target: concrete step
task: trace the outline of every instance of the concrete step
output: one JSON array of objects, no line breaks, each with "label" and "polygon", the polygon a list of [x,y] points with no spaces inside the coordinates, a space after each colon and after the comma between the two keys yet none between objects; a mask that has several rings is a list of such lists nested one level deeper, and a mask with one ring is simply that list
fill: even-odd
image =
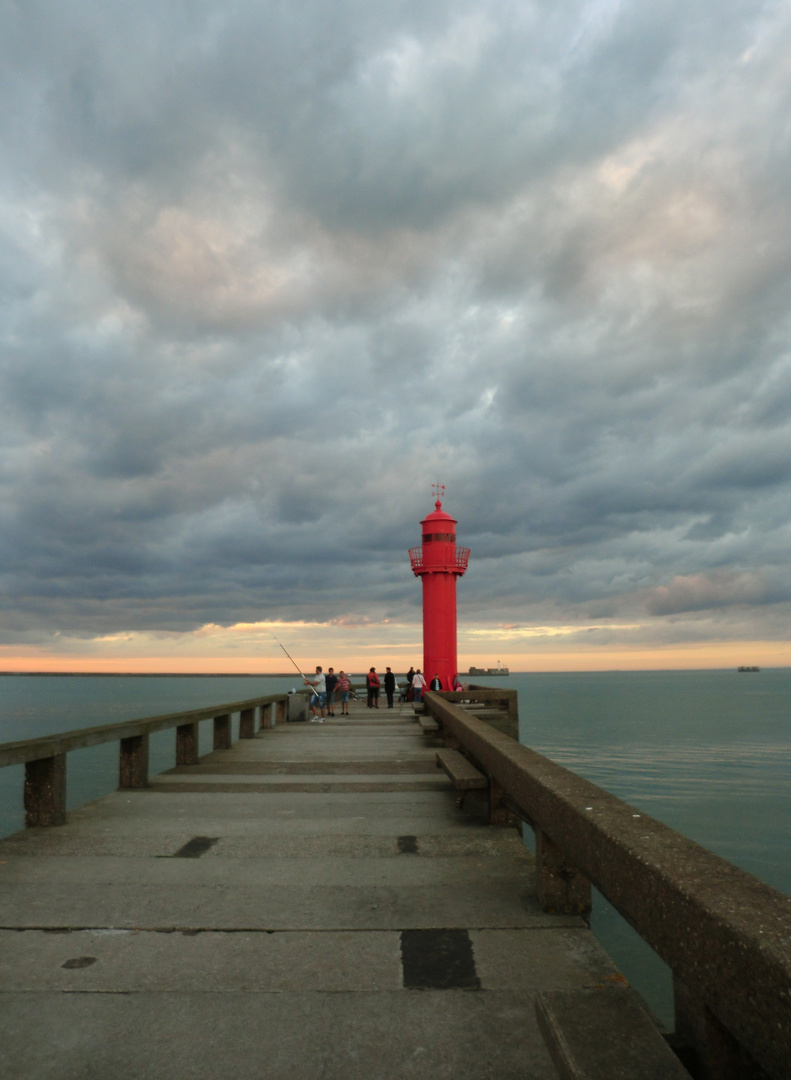
[{"label": "concrete step", "polygon": [[690,1080],[689,1075],[670,1048],[638,995],[627,986],[612,985],[606,988],[544,990],[537,996],[536,1009],[539,1023],[561,1080]]}]

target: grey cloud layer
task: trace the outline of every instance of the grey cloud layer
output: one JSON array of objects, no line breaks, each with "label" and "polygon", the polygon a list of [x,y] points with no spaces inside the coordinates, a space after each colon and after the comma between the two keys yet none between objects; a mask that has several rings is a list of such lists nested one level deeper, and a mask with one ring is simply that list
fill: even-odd
[{"label": "grey cloud layer", "polygon": [[405,562],[434,479],[441,479],[475,561],[463,587],[470,619],[647,619],[659,641],[696,633],[787,636],[791,377],[788,73],[791,19],[781,4],[533,3],[186,3],[48,6],[29,0],[3,8],[0,130],[0,329],[0,519],[6,642],[67,628],[87,635],[127,629],[175,630],[266,617],[415,617],[419,594]]}]

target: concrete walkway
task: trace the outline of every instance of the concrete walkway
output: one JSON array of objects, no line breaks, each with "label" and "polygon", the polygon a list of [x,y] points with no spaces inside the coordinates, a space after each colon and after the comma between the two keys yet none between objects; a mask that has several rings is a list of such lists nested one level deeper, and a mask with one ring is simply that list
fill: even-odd
[{"label": "concrete walkway", "polygon": [[534,898],[533,862],[515,830],[490,828],[475,807],[457,809],[455,792],[434,764],[435,749],[406,707],[375,712],[357,704],[351,717],[280,726],[184,768],[155,777],[147,791],[119,792],[72,812],[64,828],[28,830],[0,842],[0,1076],[23,1080],[202,1080],[423,1078],[557,1080],[533,1015],[537,990],[607,985],[621,978],[580,920],[543,914]]}]

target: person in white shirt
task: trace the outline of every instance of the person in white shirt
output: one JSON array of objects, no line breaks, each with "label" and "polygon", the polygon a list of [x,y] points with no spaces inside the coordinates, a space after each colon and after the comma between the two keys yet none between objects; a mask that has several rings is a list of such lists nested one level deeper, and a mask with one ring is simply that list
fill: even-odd
[{"label": "person in white shirt", "polygon": [[[313,687],[313,693],[311,699],[311,708],[313,715],[311,722],[323,723],[325,718],[326,692],[326,683],[321,665],[317,665],[315,675],[313,679],[304,678],[305,684]],[[321,715],[319,718],[319,709]]]},{"label": "person in white shirt", "polygon": [[421,702],[423,693],[427,685],[425,677],[421,674],[421,669],[417,669],[412,679],[413,697],[413,701],[417,703]]}]

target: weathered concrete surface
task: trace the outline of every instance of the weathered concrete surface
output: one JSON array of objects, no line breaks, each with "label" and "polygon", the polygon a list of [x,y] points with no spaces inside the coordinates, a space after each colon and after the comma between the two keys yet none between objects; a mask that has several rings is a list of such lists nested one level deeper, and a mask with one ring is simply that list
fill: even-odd
[{"label": "weathered concrete surface", "polygon": [[[307,992],[355,992],[396,991],[402,988],[400,933],[391,931],[326,931],[318,935],[289,931],[272,934],[253,932],[219,932],[159,933],[143,931],[84,930],[59,935],[44,931],[0,932],[0,979],[5,991],[116,992]],[[612,965],[578,927],[553,934],[540,930],[482,930],[469,932],[482,990],[536,991],[572,983],[583,969],[591,982],[607,983],[613,976]]]},{"label": "weathered concrete surface", "polygon": [[[380,717],[364,709],[341,723],[284,725],[155,780],[150,790],[121,792],[72,813],[63,828],[29,830],[0,842],[0,1076],[40,1080],[290,1078],[436,1077],[558,1080],[534,1018],[538,991],[603,986],[621,979],[580,919],[545,915],[536,903],[533,861],[514,830],[495,829],[456,808],[452,784],[433,767],[434,750],[409,710]],[[474,965],[472,989],[406,989],[403,946],[419,934],[439,936],[438,964],[451,963],[454,943],[463,942]],[[278,790],[284,780],[297,788]]]},{"label": "weathered concrete surface", "polygon": [[4,1076],[57,1080],[172,1080],[181,1076],[193,1080],[313,1080],[390,1080],[395,1077],[412,1080],[558,1080],[531,1014],[532,995],[507,992],[401,991],[379,993],[217,994],[207,993],[153,994],[14,994],[4,1007],[4,1026],[12,1035],[0,1048],[0,1070]]}]

